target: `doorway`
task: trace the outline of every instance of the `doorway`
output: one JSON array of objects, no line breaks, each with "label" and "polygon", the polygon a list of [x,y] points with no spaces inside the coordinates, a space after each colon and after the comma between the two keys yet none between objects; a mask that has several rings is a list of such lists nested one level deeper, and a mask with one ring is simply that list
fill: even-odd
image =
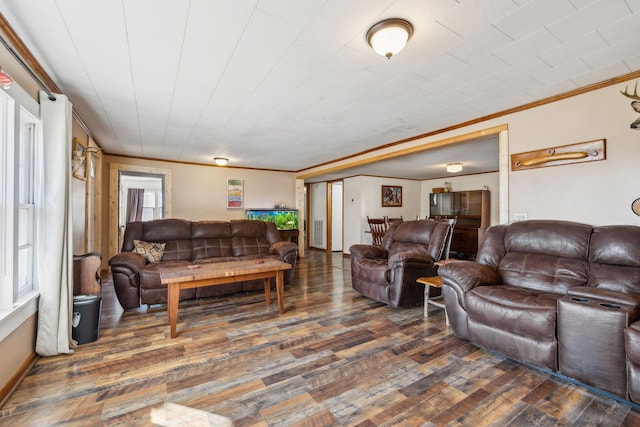
[{"label": "doorway", "polygon": [[118,248],[122,247],[124,231],[128,222],[135,221],[149,221],[157,219],[162,219],[164,216],[164,175],[132,171],[119,171],[118,200]]},{"label": "doorway", "polygon": [[108,248],[109,258],[119,252],[122,244],[122,235],[127,222],[126,217],[128,189],[135,188],[143,190],[140,194],[142,199],[140,220],[147,220],[161,218],[171,218],[172,212],[172,171],[168,169],[151,168],[142,166],[111,163],[110,168],[109,193],[109,239]]}]

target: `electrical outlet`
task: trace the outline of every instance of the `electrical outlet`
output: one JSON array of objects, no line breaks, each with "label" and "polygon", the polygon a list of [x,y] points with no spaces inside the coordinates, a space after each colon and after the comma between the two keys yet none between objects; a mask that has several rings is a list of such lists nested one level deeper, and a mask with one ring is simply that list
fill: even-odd
[{"label": "electrical outlet", "polygon": [[523,221],[527,220],[528,216],[526,213],[517,213],[515,214],[514,215],[514,221],[518,222],[519,221]]}]

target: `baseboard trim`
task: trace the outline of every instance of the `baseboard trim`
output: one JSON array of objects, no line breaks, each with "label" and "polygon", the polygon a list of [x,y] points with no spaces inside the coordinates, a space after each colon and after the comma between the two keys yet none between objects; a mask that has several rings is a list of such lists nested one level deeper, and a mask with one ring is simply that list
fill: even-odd
[{"label": "baseboard trim", "polygon": [[22,364],[16,372],[11,377],[7,382],[0,390],[0,408],[2,408],[18,385],[21,383],[33,366],[39,357],[35,352],[32,352],[26,360]]}]

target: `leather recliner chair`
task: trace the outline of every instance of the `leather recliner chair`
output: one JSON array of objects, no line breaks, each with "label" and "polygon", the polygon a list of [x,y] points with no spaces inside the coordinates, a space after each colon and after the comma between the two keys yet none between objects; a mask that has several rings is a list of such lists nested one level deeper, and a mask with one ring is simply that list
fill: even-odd
[{"label": "leather recliner chair", "polygon": [[433,263],[440,260],[443,255],[450,226],[446,223],[429,220],[418,220],[416,221],[392,222],[384,237],[382,246],[358,244],[350,246],[351,262],[352,287],[364,296],[395,307],[407,307],[422,304],[424,300],[424,285],[415,282],[419,277],[436,276],[438,266]]},{"label": "leather recliner chair", "polygon": [[640,227],[629,225],[595,226],[562,220],[531,220],[490,227],[485,234],[475,262],[463,261],[446,264],[439,269],[447,314],[454,334],[489,350],[499,352],[513,359],[545,369],[620,398],[640,403]]}]

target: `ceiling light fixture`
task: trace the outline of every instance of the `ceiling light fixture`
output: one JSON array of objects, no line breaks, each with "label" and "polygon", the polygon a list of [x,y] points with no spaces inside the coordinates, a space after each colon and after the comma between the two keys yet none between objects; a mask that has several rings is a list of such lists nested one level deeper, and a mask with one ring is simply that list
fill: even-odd
[{"label": "ceiling light fixture", "polygon": [[214,157],[214,162],[219,166],[225,166],[229,161],[229,159],[225,157]]},{"label": "ceiling light fixture", "polygon": [[413,28],[410,22],[403,19],[395,18],[391,18],[379,22],[371,27],[368,31],[366,37],[369,44],[376,53],[389,59],[403,49],[413,32]]},{"label": "ceiling light fixture", "polygon": [[462,163],[447,163],[446,168],[447,172],[452,173],[454,173],[461,172],[463,168],[462,167]]}]

